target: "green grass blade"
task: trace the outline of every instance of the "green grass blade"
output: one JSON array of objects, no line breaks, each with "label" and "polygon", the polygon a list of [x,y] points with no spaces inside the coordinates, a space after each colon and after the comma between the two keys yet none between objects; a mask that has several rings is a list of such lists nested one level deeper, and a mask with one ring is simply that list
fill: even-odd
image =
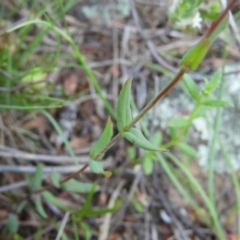
[{"label": "green grass blade", "polygon": [[210,213],[214,224],[215,230],[219,240],[225,240],[225,234],[223,229],[220,223],[220,220],[217,213],[214,202],[212,202],[210,198],[207,195],[198,181],[192,174],[187,167],[183,165],[179,159],[177,159],[174,155],[170,153],[166,153],[170,160],[172,160],[174,164],[175,164],[183,171],[186,176],[191,182],[193,186],[194,186],[196,190],[200,195],[205,204],[208,209],[209,213]]},{"label": "green grass blade", "polygon": [[77,46],[74,42],[72,38],[66,33],[59,28],[55,26],[53,26],[48,22],[38,19],[33,19],[22,23],[7,30],[7,32],[11,32],[26,26],[36,24],[51,28],[51,29],[57,33],[70,43],[71,46],[79,62],[82,66],[82,67],[89,78],[100,98],[103,102],[104,105],[112,117],[116,118],[116,116],[115,112],[108,101],[104,96],[102,90],[97,81],[94,75],[92,70],[88,67],[88,65],[83,56],[80,52]]},{"label": "green grass blade", "polygon": [[[209,163],[208,168],[208,189],[211,201],[214,203],[215,199],[214,186],[214,164],[216,148],[215,148],[217,140],[219,128],[220,126],[221,117],[222,113],[222,109],[221,108],[217,108],[217,111],[213,126],[213,136],[209,145],[208,162]],[[222,98],[224,91],[224,79],[223,77],[220,86],[220,93],[218,99],[220,102]]]}]

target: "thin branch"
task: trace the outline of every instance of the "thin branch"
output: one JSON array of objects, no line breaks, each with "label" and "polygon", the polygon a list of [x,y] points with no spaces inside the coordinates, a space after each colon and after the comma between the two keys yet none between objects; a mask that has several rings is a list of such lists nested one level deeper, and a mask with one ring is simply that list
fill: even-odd
[{"label": "thin branch", "polygon": [[[62,164],[73,163],[73,161],[72,157],[68,156],[54,156],[48,155],[34,154],[20,151],[16,151],[10,152],[0,151],[0,157],[9,158],[14,158],[25,161],[44,162],[59,164]],[[88,162],[88,156],[82,156],[77,158],[76,159],[78,163],[84,163]]]}]

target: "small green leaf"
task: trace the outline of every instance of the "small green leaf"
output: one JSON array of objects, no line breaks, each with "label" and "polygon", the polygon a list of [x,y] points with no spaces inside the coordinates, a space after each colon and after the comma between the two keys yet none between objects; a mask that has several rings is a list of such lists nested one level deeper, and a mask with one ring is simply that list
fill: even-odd
[{"label": "small green leaf", "polygon": [[129,141],[135,145],[143,149],[153,151],[159,151],[163,150],[155,146],[145,138],[143,134],[137,129],[135,128],[131,128],[128,132],[124,132],[122,133],[122,137],[126,138]]},{"label": "small green leaf", "polygon": [[[104,130],[102,134],[95,144],[92,147],[90,151],[90,156],[93,160],[97,154],[106,147],[106,146],[110,141],[112,137],[113,132],[113,128],[112,123],[110,118],[108,118],[108,120]],[[99,157],[98,160],[101,160],[103,157],[103,155]]]},{"label": "small green leaf", "polygon": [[189,49],[180,62],[180,64],[188,69],[193,70],[197,69],[197,68],[205,56],[212,42],[208,39],[206,38],[202,38],[199,42]]},{"label": "small green leaf", "polygon": [[69,208],[63,201],[56,197],[50,192],[49,191],[45,191],[41,193],[41,194],[45,200],[50,202],[56,206],[64,210],[68,211],[69,209]]},{"label": "small green leaf", "polygon": [[56,188],[60,188],[61,175],[57,172],[52,172],[50,176],[53,184]]},{"label": "small green leaf", "polygon": [[40,215],[41,216],[44,218],[48,218],[48,217],[42,205],[42,200],[40,195],[37,195],[34,200],[34,201],[37,211]]},{"label": "small green leaf", "polygon": [[193,79],[187,74],[185,74],[183,78],[184,86],[188,94],[196,101],[198,101],[200,97],[199,95],[199,91],[197,86]]},{"label": "small green leaf", "polygon": [[96,161],[92,159],[90,159],[89,162],[89,166],[92,172],[97,173],[102,173],[104,172],[103,165],[101,161]]},{"label": "small green leaf", "polygon": [[203,89],[203,94],[206,96],[208,96],[217,88],[222,77],[222,69],[219,69],[219,70],[215,72],[211,78],[206,84],[204,91]]},{"label": "small green leaf", "polygon": [[209,100],[205,100],[201,103],[203,103],[203,105],[214,107],[233,107],[233,104],[230,102],[221,100],[213,99],[207,99]]},{"label": "small green leaf", "polygon": [[178,147],[181,151],[183,153],[190,157],[194,158],[198,158],[199,156],[197,151],[191,146],[186,143],[182,142],[177,145]]},{"label": "small green leaf", "polygon": [[[93,184],[91,183],[87,183],[78,181],[74,179],[72,179],[68,181],[62,185],[64,187],[62,188],[71,192],[82,193],[87,193],[92,190]],[[99,190],[98,189],[97,185],[95,190]]]},{"label": "small green leaf", "polygon": [[122,132],[127,125],[131,122],[132,118],[130,105],[131,95],[131,89],[132,79],[128,79],[124,84],[119,96],[116,109],[117,113],[117,126],[119,131]]},{"label": "small green leaf", "polygon": [[145,175],[150,175],[153,171],[153,163],[152,159],[147,156],[143,159],[143,168]]},{"label": "small green leaf", "polygon": [[175,118],[171,119],[168,123],[168,126],[172,128],[180,128],[186,126],[188,123],[186,119],[182,118],[178,117],[180,118]]},{"label": "small green leaf", "polygon": [[8,230],[12,233],[16,233],[18,230],[19,223],[18,222],[18,218],[16,214],[10,213],[8,215],[7,221],[7,225],[6,225]]}]

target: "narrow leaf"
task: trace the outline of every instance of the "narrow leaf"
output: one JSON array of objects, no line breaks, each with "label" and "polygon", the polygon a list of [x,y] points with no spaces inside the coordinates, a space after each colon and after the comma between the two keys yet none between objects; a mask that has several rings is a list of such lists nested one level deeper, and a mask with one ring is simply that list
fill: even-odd
[{"label": "narrow leaf", "polygon": [[197,68],[205,56],[211,44],[211,42],[210,40],[206,38],[202,38],[199,42],[189,49],[189,51],[185,54],[180,62],[180,64],[188,69],[193,70],[197,69]]},{"label": "narrow leaf", "polygon": [[185,88],[190,96],[196,101],[198,101],[199,97],[200,97],[199,95],[199,91],[197,86],[193,79],[187,74],[185,74],[183,78],[183,80]]},{"label": "narrow leaf", "polygon": [[205,100],[201,103],[203,103],[203,105],[214,107],[233,107],[233,104],[230,102],[221,100],[213,99],[208,99],[210,100]]},{"label": "narrow leaf", "polygon": [[220,69],[214,73],[211,78],[206,84],[205,89],[203,91],[204,95],[208,95],[207,96],[210,94],[217,88],[222,77],[222,69]]},{"label": "narrow leaf", "polygon": [[62,209],[67,211],[68,209],[69,211],[69,208],[63,201],[56,197],[50,192],[48,191],[43,191],[45,192],[41,192],[43,193],[41,194],[45,200],[50,202],[56,206]]},{"label": "narrow leaf", "polygon": [[122,137],[126,138],[129,141],[135,145],[143,149],[153,151],[159,151],[163,150],[155,146],[145,138],[143,134],[137,129],[136,128],[132,128],[127,132],[122,133]]},{"label": "narrow leaf", "polygon": [[[102,134],[95,144],[92,147],[90,151],[90,156],[93,160],[97,154],[106,147],[106,146],[110,141],[112,137],[113,132],[113,128],[112,123],[110,118],[108,118],[108,120],[104,130]],[[101,156],[100,156],[98,160],[102,159],[103,155]]]},{"label": "narrow leaf", "polygon": [[186,126],[188,123],[186,119],[182,118],[178,117],[180,118],[175,118],[171,119],[168,123],[168,126],[172,128],[178,128]]},{"label": "narrow leaf", "polygon": [[197,151],[191,146],[186,143],[182,142],[177,145],[178,147],[181,151],[183,153],[190,157],[194,158],[198,158],[199,156]]},{"label": "narrow leaf", "polygon": [[18,224],[18,218],[16,214],[10,213],[8,214],[7,223],[7,229],[10,231],[8,232],[15,233],[18,231],[19,222]]},{"label": "narrow leaf", "polygon": [[121,91],[118,99],[116,111],[117,111],[117,126],[119,131],[122,132],[127,125],[131,122],[132,118],[130,106],[131,94],[131,89],[132,79],[130,79],[125,82]]},{"label": "narrow leaf", "polygon": [[90,159],[89,162],[89,166],[92,172],[96,173],[100,174],[98,173],[102,173],[104,172],[103,165],[101,161],[96,161],[92,159]]},{"label": "narrow leaf", "polygon": [[[86,193],[90,192],[93,186],[93,184],[91,183],[87,183],[78,181],[74,179],[72,179],[63,184],[63,188],[66,190],[73,192],[80,193]],[[96,192],[99,188],[97,185],[95,188]]]},{"label": "narrow leaf", "polygon": [[42,202],[40,194],[39,196],[38,194],[34,200],[36,201],[34,201],[37,211],[40,215],[41,216],[44,218],[47,218],[48,217],[42,205]]}]

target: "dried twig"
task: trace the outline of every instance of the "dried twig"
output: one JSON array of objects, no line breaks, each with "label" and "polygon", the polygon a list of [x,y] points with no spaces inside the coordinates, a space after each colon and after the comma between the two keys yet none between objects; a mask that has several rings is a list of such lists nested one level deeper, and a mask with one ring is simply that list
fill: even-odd
[{"label": "dried twig", "polygon": [[[100,225],[100,230],[98,239],[100,240],[104,240],[108,238],[108,237],[110,226],[112,215],[113,214],[109,213],[105,215],[101,227]],[[117,198],[119,195],[121,190],[125,183],[125,181],[123,180],[121,180],[118,185],[116,189],[113,193],[109,201],[108,208],[113,208]]]}]

